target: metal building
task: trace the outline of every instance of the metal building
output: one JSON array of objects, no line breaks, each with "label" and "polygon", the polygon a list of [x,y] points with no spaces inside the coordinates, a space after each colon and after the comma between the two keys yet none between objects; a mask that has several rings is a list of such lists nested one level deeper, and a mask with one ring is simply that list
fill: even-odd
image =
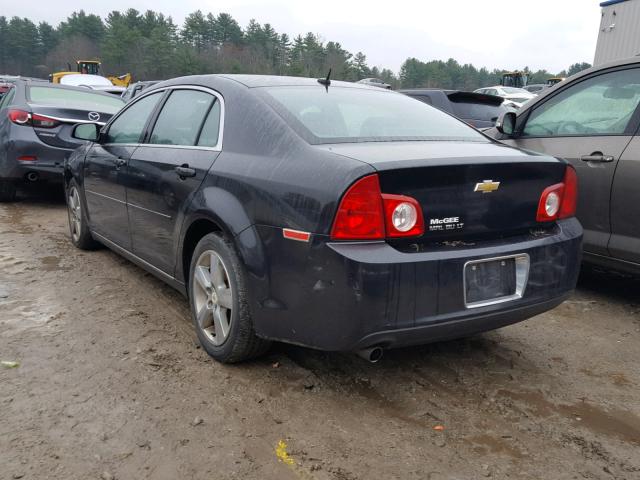
[{"label": "metal building", "polygon": [[609,0],[600,3],[602,10],[600,26],[594,61],[594,66],[615,60],[640,55],[640,0]]}]

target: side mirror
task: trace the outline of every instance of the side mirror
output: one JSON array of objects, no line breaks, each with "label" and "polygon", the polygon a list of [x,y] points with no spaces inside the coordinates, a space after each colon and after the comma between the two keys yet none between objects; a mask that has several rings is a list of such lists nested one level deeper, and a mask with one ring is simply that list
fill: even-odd
[{"label": "side mirror", "polygon": [[75,125],[72,131],[72,137],[76,139],[94,142],[98,141],[100,134],[101,125],[94,123],[83,123]]},{"label": "side mirror", "polygon": [[516,118],[515,112],[508,111],[510,112],[503,112],[499,117],[494,127],[501,133],[510,136],[515,132]]}]

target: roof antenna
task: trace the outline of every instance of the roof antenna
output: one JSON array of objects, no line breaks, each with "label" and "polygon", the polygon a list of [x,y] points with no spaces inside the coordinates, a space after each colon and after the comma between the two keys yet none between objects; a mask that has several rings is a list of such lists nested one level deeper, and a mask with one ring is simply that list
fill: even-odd
[{"label": "roof antenna", "polygon": [[327,92],[328,92],[328,88],[331,84],[331,82],[330,77],[332,69],[330,68],[326,77],[326,78],[322,79],[324,78],[317,79],[317,82],[320,84],[325,86]]}]

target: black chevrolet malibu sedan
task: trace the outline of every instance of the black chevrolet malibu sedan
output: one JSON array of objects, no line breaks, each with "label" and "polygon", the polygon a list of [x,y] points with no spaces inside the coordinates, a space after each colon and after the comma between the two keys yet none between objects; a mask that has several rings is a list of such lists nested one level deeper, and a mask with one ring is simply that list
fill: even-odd
[{"label": "black chevrolet malibu sedan", "polygon": [[465,336],[521,321],[559,305],[575,287],[580,261],[582,228],[574,216],[577,188],[575,171],[563,161],[497,144],[460,121],[417,100],[390,91],[343,82],[286,77],[213,75],[179,78],[156,85],[132,101],[105,126],[86,124],[77,126],[74,135],[89,141],[66,161],[65,178],[72,242],[84,250],[104,244],[188,295],[197,335],[207,352],[221,362],[236,362],[262,353],[273,339],[326,350],[359,352],[375,361],[383,349]]}]

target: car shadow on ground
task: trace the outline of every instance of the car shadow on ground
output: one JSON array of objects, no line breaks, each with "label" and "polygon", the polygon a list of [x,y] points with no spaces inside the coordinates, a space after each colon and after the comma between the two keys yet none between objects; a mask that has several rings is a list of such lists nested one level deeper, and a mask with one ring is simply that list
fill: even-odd
[{"label": "car shadow on ground", "polygon": [[577,286],[577,292],[589,295],[594,295],[600,298],[604,301],[616,301],[636,305],[640,305],[640,275],[633,275],[600,268],[583,264]]},{"label": "car shadow on ground", "polygon": [[56,185],[35,183],[22,186],[18,189],[16,201],[14,202],[26,205],[30,204],[37,205],[63,205],[65,201],[64,191],[62,186]]}]

